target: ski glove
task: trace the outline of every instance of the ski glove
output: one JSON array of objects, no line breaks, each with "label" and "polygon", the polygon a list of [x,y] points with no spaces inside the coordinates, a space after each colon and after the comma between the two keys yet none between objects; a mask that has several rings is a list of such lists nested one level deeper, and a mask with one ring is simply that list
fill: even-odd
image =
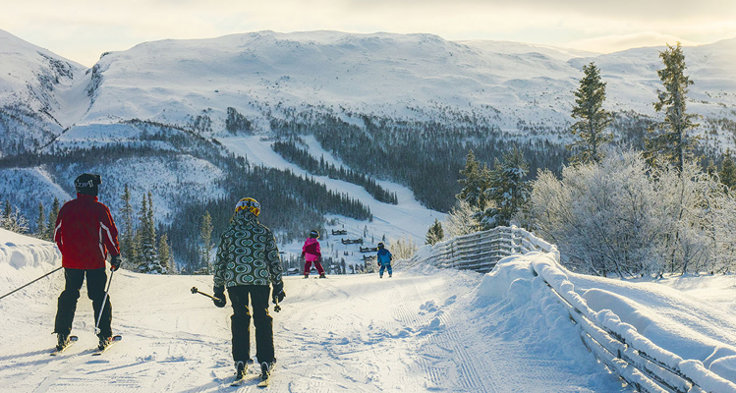
[{"label": "ski glove", "polygon": [[117,271],[120,266],[122,262],[122,258],[118,255],[113,255],[110,260],[110,264],[111,266],[110,270],[113,271]]},{"label": "ski glove", "polygon": [[213,301],[214,305],[220,308],[221,308],[225,307],[226,303],[226,298],[224,293],[225,289],[224,287],[214,287],[214,297],[217,299],[213,299]]},{"label": "ski glove", "polygon": [[283,289],[283,282],[279,282],[281,283],[275,284],[273,285],[272,294],[272,299],[273,303],[277,303],[282,301],[285,297],[285,293]]}]

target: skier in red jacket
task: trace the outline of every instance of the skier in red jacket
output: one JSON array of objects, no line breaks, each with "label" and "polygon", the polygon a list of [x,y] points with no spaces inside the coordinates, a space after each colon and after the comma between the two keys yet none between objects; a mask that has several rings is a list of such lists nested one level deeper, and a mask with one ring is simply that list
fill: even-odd
[{"label": "skier in red jacket", "polygon": [[85,173],[76,178],[74,182],[78,198],[65,203],[59,211],[54,233],[54,240],[62,254],[62,264],[65,273],[65,288],[59,297],[54,331],[58,339],[57,349],[62,350],[69,342],[69,337],[81,288],[86,274],[88,296],[93,302],[95,323],[103,309],[98,334],[100,350],[109,344],[112,336],[111,327],[111,305],[109,296],[103,305],[107,276],[105,270],[106,254],[111,253],[111,271],[117,270],[121,262],[118,239],[118,231],[107,206],[97,201],[98,186],[101,182],[100,176]]},{"label": "skier in red jacket", "polygon": [[320,245],[317,239],[319,238],[319,232],[313,229],[310,233],[303,246],[302,256],[305,260],[304,274],[304,278],[308,278],[312,262],[317,270],[320,278],[326,278],[324,270],[321,264],[321,256]]}]

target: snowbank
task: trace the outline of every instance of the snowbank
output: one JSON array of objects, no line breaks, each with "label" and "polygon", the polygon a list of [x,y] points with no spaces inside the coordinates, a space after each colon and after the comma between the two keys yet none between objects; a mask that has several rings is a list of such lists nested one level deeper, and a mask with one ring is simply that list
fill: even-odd
[{"label": "snowbank", "polygon": [[[633,283],[574,274],[559,266],[553,254],[535,252],[501,259],[493,271],[485,275],[476,293],[476,304],[485,304],[496,298],[502,298],[512,306],[511,319],[521,314],[528,323],[547,326],[546,335],[537,338],[544,343],[551,343],[563,332],[574,328],[568,317],[577,314],[576,319],[581,327],[584,340],[594,339],[614,354],[620,349],[638,368],[648,362],[641,359],[653,359],[691,380],[707,391],[718,392],[736,392],[736,346],[734,342],[736,319],[712,309],[706,304],[691,300],[687,301],[682,293],[666,286],[647,282]],[[664,380],[673,384],[684,383],[671,373],[658,372]],[[553,349],[563,354],[572,350],[569,342]],[[632,377],[640,378],[630,367],[624,366],[620,371]],[[718,337],[712,333],[725,330],[729,332]],[[693,314],[699,314],[698,323],[692,322]],[[626,345],[617,342],[616,338],[621,339]],[[612,363],[619,360],[613,355]]]},{"label": "snowbank", "polygon": [[[5,294],[55,268],[61,266],[61,255],[54,243],[41,240],[11,232],[0,228],[0,296]],[[49,282],[36,284],[35,290],[49,286]],[[23,291],[21,291],[3,300],[8,300],[14,297],[23,297]]]}]

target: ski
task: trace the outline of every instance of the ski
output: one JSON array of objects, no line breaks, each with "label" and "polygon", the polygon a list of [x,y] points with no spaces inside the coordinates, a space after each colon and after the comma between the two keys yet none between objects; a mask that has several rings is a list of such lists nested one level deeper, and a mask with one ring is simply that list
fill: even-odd
[{"label": "ski", "polygon": [[75,342],[79,339],[78,338],[77,336],[71,335],[73,336],[69,336],[69,340],[67,344],[62,348],[61,349],[55,348],[54,349],[50,354],[52,356],[56,356],[61,353],[65,351],[68,348]]},{"label": "ski", "polygon": [[262,372],[260,376],[261,381],[257,384],[257,387],[262,388],[268,387],[269,385],[272,372],[273,368],[273,364],[272,363],[269,367],[266,363],[262,363],[261,366]]},{"label": "ski", "polygon": [[122,336],[120,335],[116,335],[111,338],[111,339],[109,343],[103,348],[99,348],[99,346],[98,346],[96,351],[91,355],[95,356],[99,356],[101,355],[115,343],[120,341],[122,340]]},{"label": "ski", "polygon": [[266,378],[261,380],[257,385],[257,387],[262,388],[268,387],[270,382],[270,373]]},{"label": "ski", "polygon": [[[246,379],[250,377],[247,372],[248,365],[253,363],[252,359],[248,359],[243,365],[243,370],[236,366],[236,371],[235,380],[229,385],[234,387],[242,385]],[[238,362],[237,361],[238,365],[242,362]]]}]

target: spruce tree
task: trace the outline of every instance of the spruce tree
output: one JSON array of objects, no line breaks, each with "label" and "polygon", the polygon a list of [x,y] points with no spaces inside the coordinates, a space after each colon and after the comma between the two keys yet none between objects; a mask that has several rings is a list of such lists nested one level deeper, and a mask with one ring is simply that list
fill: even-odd
[{"label": "spruce tree", "polygon": [[719,176],[721,183],[729,189],[732,190],[736,190],[736,165],[733,160],[731,156],[730,151],[727,151],[723,160],[720,165]]},{"label": "spruce tree", "polygon": [[130,192],[127,183],[124,187],[124,192],[122,196],[123,204],[120,212],[122,220],[121,233],[121,253],[127,260],[135,261],[137,258],[135,254],[133,245],[134,241],[134,234],[133,209],[130,202],[131,198]]},{"label": "spruce tree", "polygon": [[139,211],[138,246],[138,255],[139,271],[146,272],[161,273],[160,265],[158,263],[156,244],[155,224],[153,218],[153,209],[151,192],[144,194],[141,205],[141,210]]},{"label": "spruce tree", "polygon": [[48,215],[47,237],[50,241],[54,241],[54,237],[56,228],[56,222],[60,208],[60,204],[59,199],[55,197]]},{"label": "spruce tree", "polygon": [[45,213],[43,204],[39,202],[38,213],[38,217],[36,223],[36,237],[40,239],[47,240],[46,234],[47,234]]},{"label": "spruce tree", "polygon": [[164,233],[160,236],[159,241],[158,252],[159,264],[161,267],[163,273],[173,273],[174,269],[170,246],[168,242],[168,237],[166,233]]},{"label": "spruce tree", "polygon": [[461,191],[456,196],[457,200],[462,200],[466,202],[475,210],[480,210],[484,209],[486,204],[485,193],[487,185],[489,171],[485,167],[481,168],[479,163],[475,158],[473,151],[471,149],[466,156],[466,163],[464,168],[460,172],[461,177],[458,181],[461,187]]},{"label": "spruce tree", "polygon": [[213,229],[211,216],[209,212],[205,210],[205,214],[203,215],[200,227],[200,238],[202,245],[201,251],[202,265],[207,267],[211,274],[212,272],[211,260],[212,238],[212,231]]},{"label": "spruce tree", "polygon": [[433,245],[441,241],[444,237],[444,232],[441,223],[436,218],[434,222],[429,228],[425,238],[425,244]]},{"label": "spruce tree", "polygon": [[679,41],[675,47],[667,45],[667,49],[659,54],[664,64],[664,68],[658,71],[658,75],[663,84],[664,90],[658,90],[658,101],[653,104],[656,111],[664,111],[664,121],[657,126],[657,130],[651,128],[652,135],[647,141],[647,161],[652,165],[657,165],[659,160],[672,164],[682,173],[686,155],[692,148],[695,142],[695,138],[688,135],[688,131],[698,125],[692,122],[696,115],[687,113],[686,106],[686,97],[688,87],[694,83],[684,73],[686,68],[684,55]]},{"label": "spruce tree", "polygon": [[12,212],[12,207],[9,201],[10,200],[6,200],[4,205],[2,217],[2,221],[4,222],[10,219]]},{"label": "spruce tree", "polygon": [[601,81],[600,72],[594,62],[583,66],[584,77],[580,80],[579,89],[574,92],[576,105],[572,109],[572,117],[579,120],[572,125],[571,132],[580,139],[567,147],[574,151],[572,161],[585,163],[590,162],[600,162],[602,158],[602,146],[612,140],[612,134],[605,131],[612,119],[610,113],[602,108],[606,97],[606,83]]},{"label": "spruce tree", "polygon": [[504,154],[501,162],[496,162],[490,180],[486,198],[493,202],[493,206],[486,209],[480,221],[484,229],[489,229],[498,226],[508,226],[515,213],[527,202],[531,189],[526,179],[528,172],[528,164],[519,149],[515,148],[513,150]]}]

